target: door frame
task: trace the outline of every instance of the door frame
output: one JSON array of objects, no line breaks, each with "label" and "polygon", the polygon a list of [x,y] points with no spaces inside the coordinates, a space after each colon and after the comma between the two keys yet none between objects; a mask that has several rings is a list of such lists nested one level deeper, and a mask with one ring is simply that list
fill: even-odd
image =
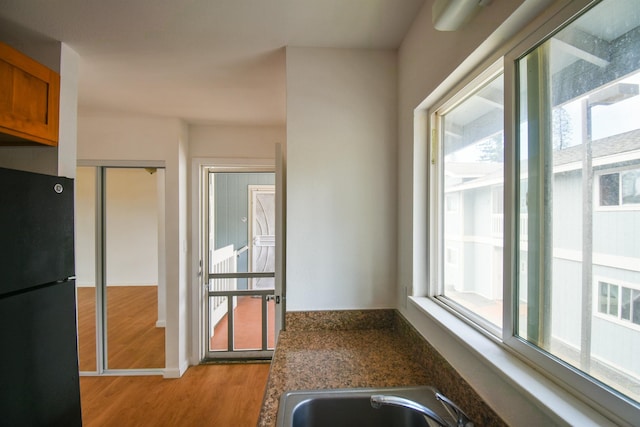
[{"label": "door frame", "polygon": [[[165,327],[165,367],[154,368],[114,369],[108,367],[106,341],[107,326],[105,314],[106,296],[106,276],[105,272],[106,256],[104,251],[106,227],[104,213],[106,201],[105,187],[106,186],[106,169],[138,169],[153,168],[166,170],[166,165],[164,161],[112,161],[78,160],[75,167],[92,167],[96,169],[95,183],[96,189],[95,212],[96,210],[95,231],[96,269],[95,273],[96,301],[96,371],[80,371],[80,376],[126,376],[163,375],[166,368],[166,330],[166,283],[164,279],[166,275],[166,269],[164,228],[165,224],[159,220],[158,244],[158,320],[156,327]],[[158,194],[162,214],[164,217],[165,205],[165,194]],[[159,192],[165,192],[166,174],[162,184],[162,188],[158,188]]]},{"label": "door frame", "polygon": [[283,248],[277,249],[284,244],[284,223],[279,222],[284,218],[284,207],[282,195],[278,196],[279,190],[283,188],[284,183],[282,162],[277,159],[281,154],[280,144],[276,145],[276,159],[236,158],[193,158],[191,164],[191,271],[190,299],[191,303],[191,341],[190,364],[197,365],[204,361],[207,351],[207,343],[205,339],[205,327],[204,316],[209,315],[205,311],[205,300],[206,296],[204,264],[201,259],[202,254],[207,254],[207,224],[208,198],[205,192],[207,187],[206,180],[209,172],[271,172],[276,174],[276,204],[280,209],[276,208],[277,239],[279,243],[276,247],[276,293],[279,297],[281,303],[276,305],[275,316],[275,338],[284,325],[284,262],[281,258],[284,253]]}]

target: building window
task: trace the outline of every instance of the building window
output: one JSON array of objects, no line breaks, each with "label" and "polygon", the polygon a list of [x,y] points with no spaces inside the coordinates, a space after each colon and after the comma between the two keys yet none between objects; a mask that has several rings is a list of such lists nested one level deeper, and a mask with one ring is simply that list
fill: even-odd
[{"label": "building window", "polygon": [[[433,134],[431,189],[439,193],[430,197],[432,228],[440,233],[433,246],[430,275],[435,298],[477,326],[498,336],[504,344],[592,401],[596,401],[626,420],[638,419],[640,404],[640,363],[636,363],[640,339],[640,311],[640,208],[640,105],[640,61],[637,53],[640,42],[640,8],[631,0],[575,1],[559,14],[568,20],[553,19],[522,40],[504,57],[503,63],[490,67],[458,92],[450,94],[430,111]],[[459,194],[459,212],[452,216],[445,194]],[[458,264],[447,262],[454,248],[459,254]],[[594,281],[595,276],[617,277],[622,281]]]},{"label": "building window", "polygon": [[599,186],[600,206],[615,206],[620,205],[620,173],[612,173],[610,174],[604,174],[599,176]]},{"label": "building window", "polygon": [[450,264],[454,266],[457,266],[458,262],[458,254],[457,250],[452,248],[448,248],[446,251],[446,260],[447,264]]},{"label": "building window", "polygon": [[621,319],[632,322],[633,324],[640,325],[640,290],[623,287],[622,289],[621,310]]},{"label": "building window", "polygon": [[445,197],[445,207],[447,212],[456,213],[459,211],[459,193],[455,193],[451,194],[446,194]]},{"label": "building window", "polygon": [[611,315],[617,318],[618,314],[619,301],[618,296],[619,286],[604,282],[599,282],[599,290],[600,288],[599,297],[598,310],[600,313],[607,314]]},{"label": "building window", "polygon": [[640,168],[616,172],[605,173],[599,174],[597,183],[599,188],[598,194],[599,196],[599,206],[640,206]]},{"label": "building window", "polygon": [[598,296],[597,307],[598,313],[607,315],[611,318],[618,319],[624,322],[629,322],[633,324],[640,325],[640,290],[603,281],[598,281]]}]

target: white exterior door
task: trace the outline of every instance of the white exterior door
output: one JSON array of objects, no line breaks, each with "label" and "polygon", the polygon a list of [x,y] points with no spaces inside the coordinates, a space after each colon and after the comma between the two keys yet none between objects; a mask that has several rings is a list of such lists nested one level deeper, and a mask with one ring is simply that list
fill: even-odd
[{"label": "white exterior door", "polygon": [[[249,260],[251,272],[275,272],[275,186],[271,185],[249,185],[250,221]],[[251,278],[250,283],[251,289],[274,289],[274,277],[263,278]]]}]

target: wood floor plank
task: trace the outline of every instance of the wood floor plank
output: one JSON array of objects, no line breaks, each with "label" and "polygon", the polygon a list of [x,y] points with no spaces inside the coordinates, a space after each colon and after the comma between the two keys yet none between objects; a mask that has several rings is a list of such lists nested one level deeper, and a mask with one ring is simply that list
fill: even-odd
[{"label": "wood floor plank", "polygon": [[[109,286],[107,290],[107,337],[108,365],[110,369],[130,369],[161,368],[165,367],[165,329],[156,326],[157,314],[157,286]],[[79,350],[79,365],[81,371],[96,371],[96,335],[95,288],[87,288],[79,287],[77,291]],[[239,297],[235,312],[234,341],[236,350],[249,350],[262,349],[262,307],[260,298],[246,297]],[[226,351],[228,346],[227,327],[228,317],[225,315],[216,326],[214,335],[210,339],[210,349],[217,351]],[[275,303],[272,299],[267,305],[268,332],[267,347],[273,350],[275,339]]]},{"label": "wood floor plank", "polygon": [[115,287],[107,287],[107,332],[108,366],[113,369],[161,368],[165,366],[164,354],[165,340],[165,330],[155,326],[157,318],[157,286],[135,286]]},{"label": "wood floor plank", "polygon": [[96,371],[96,329],[95,298],[95,287],[77,287],[77,305],[78,327],[79,365],[81,371]]},{"label": "wood floor plank", "polygon": [[[157,313],[157,286],[112,286],[107,288],[107,335],[108,365],[110,369],[128,369],[165,368],[165,330],[161,327],[156,327]],[[79,365],[81,371],[96,371],[96,357],[95,288],[87,288],[79,287],[77,291],[79,351]]]},{"label": "wood floor plank", "polygon": [[269,364],[217,364],[190,367],[181,379],[165,379],[158,377],[81,377],[81,387],[83,422],[84,427],[165,426],[186,426],[250,427],[256,426],[268,375]]},{"label": "wood floor plank", "polygon": [[[256,426],[258,418],[270,365],[265,363],[247,364],[221,364],[190,367],[181,379],[164,379],[159,376],[84,376],[80,378],[83,425],[88,427],[201,426],[233,427]],[[108,342],[110,367],[164,367],[164,329],[155,327],[155,289],[117,287],[109,290],[109,330],[118,332]],[[95,294],[91,288],[78,288],[80,364],[82,370],[95,370]],[[238,327],[254,330],[255,326],[238,322]]]}]

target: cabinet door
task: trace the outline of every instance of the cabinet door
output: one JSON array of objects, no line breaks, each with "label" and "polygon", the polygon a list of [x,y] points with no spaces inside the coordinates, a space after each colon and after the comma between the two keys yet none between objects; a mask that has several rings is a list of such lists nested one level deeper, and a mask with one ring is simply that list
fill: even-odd
[{"label": "cabinet door", "polygon": [[58,144],[59,97],[60,83],[60,77],[57,73],[6,45],[0,42],[0,134],[0,140],[4,143],[19,143],[21,139],[54,146]]}]

